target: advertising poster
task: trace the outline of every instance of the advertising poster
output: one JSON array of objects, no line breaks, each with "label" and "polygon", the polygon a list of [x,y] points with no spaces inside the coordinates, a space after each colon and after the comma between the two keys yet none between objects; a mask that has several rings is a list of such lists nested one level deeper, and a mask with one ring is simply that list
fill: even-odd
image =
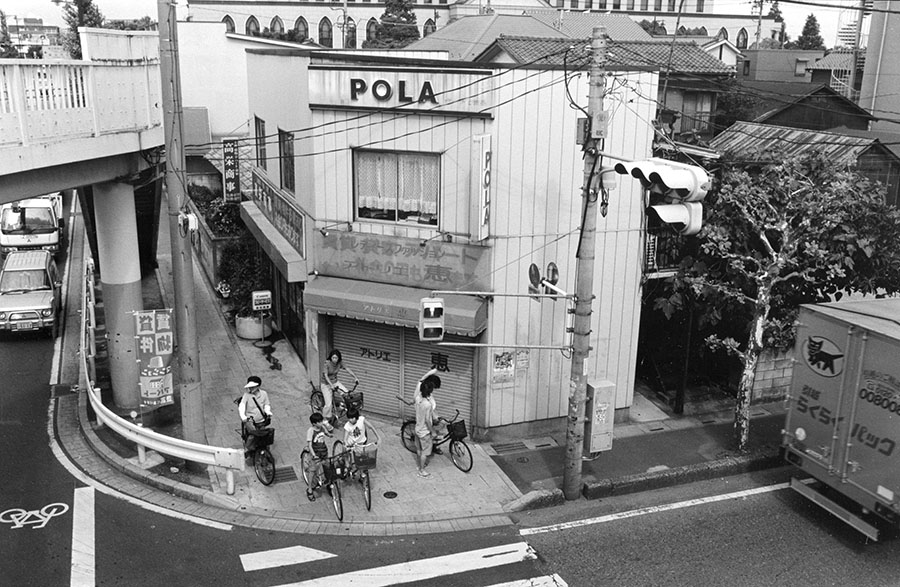
[{"label": "advertising poster", "polygon": [[139,368],[139,382],[142,406],[160,406],[174,403],[174,393],[172,369],[172,363],[174,344],[174,334],[171,309],[134,312],[136,336],[135,337],[137,357]]}]

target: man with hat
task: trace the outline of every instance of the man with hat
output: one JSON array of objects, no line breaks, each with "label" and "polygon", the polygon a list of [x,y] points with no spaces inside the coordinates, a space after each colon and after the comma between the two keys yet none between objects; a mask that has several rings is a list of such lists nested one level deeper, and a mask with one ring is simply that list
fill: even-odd
[{"label": "man with hat", "polygon": [[244,392],[238,406],[239,416],[242,422],[242,430],[245,441],[245,450],[250,452],[254,449],[257,431],[268,426],[271,420],[272,412],[267,392],[261,389],[261,379],[257,376],[249,376],[244,387]]}]

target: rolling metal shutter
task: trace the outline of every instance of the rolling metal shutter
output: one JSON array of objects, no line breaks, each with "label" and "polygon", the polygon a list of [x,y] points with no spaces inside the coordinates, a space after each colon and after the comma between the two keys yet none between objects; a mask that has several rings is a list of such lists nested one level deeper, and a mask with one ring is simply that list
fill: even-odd
[{"label": "rolling metal shutter", "polygon": [[[441,380],[441,388],[435,392],[435,398],[438,408],[438,414],[445,417],[452,417],[458,408],[461,417],[467,421],[467,425],[471,422],[473,379],[473,348],[444,346],[419,340],[417,329],[404,329],[404,398],[412,399],[418,379],[438,360],[446,359],[446,370],[441,370],[438,374]],[[470,338],[453,335],[445,335],[444,342],[473,342]]]},{"label": "rolling metal shutter", "polygon": [[[400,413],[400,403],[396,396],[401,388],[402,360],[401,352],[402,336],[402,328],[381,324],[376,324],[340,318],[335,318],[333,325],[333,335],[335,346],[342,353],[344,363],[361,379],[358,389],[364,392],[364,411],[386,416],[397,417]],[[349,388],[353,382],[342,381]]]}]

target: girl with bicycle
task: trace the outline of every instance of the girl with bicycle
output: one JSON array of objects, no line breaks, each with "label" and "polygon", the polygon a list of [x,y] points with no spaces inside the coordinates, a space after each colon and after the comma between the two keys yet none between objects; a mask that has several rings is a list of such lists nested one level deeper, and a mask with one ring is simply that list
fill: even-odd
[{"label": "girl with bicycle", "polygon": [[322,414],[315,412],[310,415],[309,419],[311,425],[307,432],[306,440],[308,448],[312,456],[307,476],[306,477],[309,481],[309,485],[307,488],[307,496],[310,501],[315,501],[316,497],[314,491],[322,483],[323,473],[322,467],[324,460],[328,458],[328,448],[325,440],[332,435],[331,434],[324,421]]},{"label": "girl with bicycle", "polygon": [[[333,403],[335,399],[341,404],[344,402],[345,396],[348,392],[347,388],[339,381],[339,373],[343,370],[350,374],[358,384],[359,379],[351,369],[343,364],[341,351],[334,349],[329,352],[322,373],[322,382],[320,386],[324,399],[324,405],[322,411],[323,417],[327,422],[332,423],[333,417]],[[337,393],[336,397],[333,395]]]},{"label": "girl with bicycle", "polygon": [[377,430],[364,417],[360,415],[358,410],[354,408],[350,408],[347,413],[348,420],[344,425],[344,443],[347,448],[352,451],[353,457],[353,465],[355,465],[356,456],[361,453],[365,446],[369,444],[369,438],[367,433],[371,431],[375,438],[374,442],[377,446],[381,441],[381,437]]}]

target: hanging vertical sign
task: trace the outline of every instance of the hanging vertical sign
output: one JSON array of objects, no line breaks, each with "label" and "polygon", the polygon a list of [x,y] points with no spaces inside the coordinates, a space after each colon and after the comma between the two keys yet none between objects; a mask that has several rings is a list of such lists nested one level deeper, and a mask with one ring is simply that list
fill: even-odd
[{"label": "hanging vertical sign", "polygon": [[223,140],[224,187],[223,191],[224,195],[224,201],[227,203],[240,203],[241,199],[239,175],[239,158],[238,141],[233,139]]},{"label": "hanging vertical sign", "polygon": [[171,309],[134,312],[135,326],[135,341],[139,373],[139,381],[142,406],[160,406],[174,403],[174,393],[172,369],[172,360],[174,348],[174,334]]},{"label": "hanging vertical sign", "polygon": [[490,235],[491,193],[492,161],[491,135],[480,135],[473,138],[474,147],[473,151],[476,158],[473,167],[473,194],[473,228],[472,233],[478,241],[487,239]]}]

